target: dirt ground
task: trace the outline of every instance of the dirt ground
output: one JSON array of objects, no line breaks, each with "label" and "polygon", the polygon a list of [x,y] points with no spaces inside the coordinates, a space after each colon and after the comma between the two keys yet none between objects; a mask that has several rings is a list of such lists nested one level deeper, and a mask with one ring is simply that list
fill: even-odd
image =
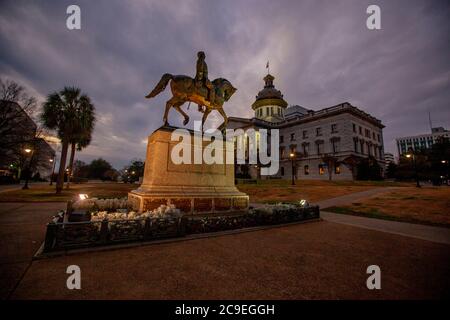
[{"label": "dirt ground", "polygon": [[[272,180],[268,181],[261,181],[257,184],[243,184],[237,185],[238,189],[250,195],[250,202],[266,202],[297,201],[303,199],[313,202],[356,192],[363,191],[374,188],[390,186],[404,186],[409,184],[382,182],[340,181],[297,181],[296,186],[291,186],[289,180]],[[32,185],[29,190],[24,190],[20,189],[0,192],[0,202],[63,202],[71,199],[80,193],[86,193],[91,197],[105,198],[106,197],[126,197],[129,191],[133,190],[138,188],[139,184],[129,184],[104,182],[106,183],[94,183],[72,184],[69,190],[64,189],[61,195],[55,195],[55,186],[43,185]]]},{"label": "dirt ground", "polygon": [[[226,236],[102,252],[80,254],[35,261],[12,296],[13,299],[430,299],[448,297],[450,285],[450,251],[448,246],[425,241],[322,221]],[[66,267],[73,263],[81,268],[82,290],[67,290],[66,285]],[[381,268],[381,290],[368,290],[366,286],[366,268],[373,263]]]},{"label": "dirt ground", "polygon": [[394,190],[356,202],[349,205],[327,208],[328,211],[338,213],[351,214],[406,222],[427,224],[439,226],[450,227],[450,187],[428,187],[420,188],[412,187],[398,188]]},{"label": "dirt ground", "polygon": [[62,193],[58,195],[55,192],[55,186],[49,186],[48,184],[40,185],[33,185],[27,190],[20,189],[1,192],[0,195],[0,202],[65,202],[71,199],[81,193],[85,193],[92,197],[105,198],[126,197],[129,191],[137,189],[139,185],[137,184],[111,183],[106,182],[104,183],[93,183],[71,184],[69,191],[65,187]]},{"label": "dirt ground", "polygon": [[295,185],[291,185],[291,180],[263,180],[256,184],[249,184],[237,185],[240,191],[247,193],[250,197],[250,202],[262,202],[266,203],[289,202],[295,202],[304,199],[311,203],[314,203],[323,200],[381,187],[401,187],[410,186],[410,183],[403,183],[380,181],[325,181],[303,180],[297,180]]}]

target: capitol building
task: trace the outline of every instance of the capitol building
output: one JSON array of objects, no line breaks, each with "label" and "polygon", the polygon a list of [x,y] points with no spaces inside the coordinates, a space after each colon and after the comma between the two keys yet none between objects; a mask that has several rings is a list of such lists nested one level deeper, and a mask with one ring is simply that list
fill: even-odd
[{"label": "capitol building", "polygon": [[253,118],[230,117],[228,127],[234,129],[240,128],[244,130],[279,129],[280,160],[278,174],[271,176],[260,176],[260,165],[236,165],[236,175],[256,179],[291,179],[293,175],[295,179],[338,180],[356,180],[358,163],[363,159],[369,158],[377,161],[384,168],[383,125],[380,120],[363,111],[347,102],[342,103],[319,110],[311,110],[298,105],[288,105],[280,91],[274,87],[274,77],[268,73],[264,78],[265,86],[257,95],[252,107],[254,114]]}]

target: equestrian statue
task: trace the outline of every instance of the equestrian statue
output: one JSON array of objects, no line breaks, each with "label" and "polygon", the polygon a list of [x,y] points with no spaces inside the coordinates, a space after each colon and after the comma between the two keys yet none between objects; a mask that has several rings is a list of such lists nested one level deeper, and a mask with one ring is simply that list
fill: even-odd
[{"label": "equestrian statue", "polygon": [[208,69],[205,60],[205,53],[201,51],[197,54],[196,76],[193,78],[183,75],[164,74],[161,79],[155,87],[145,98],[150,98],[154,97],[163,91],[170,82],[170,87],[173,95],[166,103],[165,112],[163,118],[164,124],[168,126],[168,111],[173,107],[184,117],[183,126],[189,122],[189,116],[180,107],[186,102],[198,104],[198,111],[203,113],[202,122],[202,128],[211,111],[217,110],[225,120],[220,127],[222,129],[226,128],[228,119],[223,107],[224,102],[228,101],[237,89],[227,80],[223,78],[217,78],[211,82],[208,78]]}]

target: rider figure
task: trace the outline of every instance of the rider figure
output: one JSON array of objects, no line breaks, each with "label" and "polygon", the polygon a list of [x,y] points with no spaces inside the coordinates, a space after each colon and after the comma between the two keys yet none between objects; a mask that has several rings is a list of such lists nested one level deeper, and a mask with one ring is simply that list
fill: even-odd
[{"label": "rider figure", "polygon": [[[209,81],[208,76],[208,70],[207,65],[205,61],[205,52],[201,51],[197,53],[198,58],[197,60],[196,69],[195,84],[197,88],[201,88],[202,86],[206,86],[208,90],[208,96],[207,100],[209,100],[211,104],[212,102],[213,104],[215,98],[215,94],[213,86],[211,82]],[[198,105],[199,111],[203,112],[202,105]]]}]

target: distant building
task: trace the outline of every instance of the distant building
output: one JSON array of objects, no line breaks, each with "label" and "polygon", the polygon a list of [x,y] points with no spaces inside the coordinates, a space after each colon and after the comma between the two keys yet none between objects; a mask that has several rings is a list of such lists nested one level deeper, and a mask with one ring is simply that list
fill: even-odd
[{"label": "distant building", "polygon": [[[297,179],[316,179],[325,180],[330,179],[327,164],[324,159],[332,157],[336,161],[331,173],[335,180],[351,180],[356,178],[356,166],[359,161],[370,156],[374,157],[384,169],[383,123],[377,119],[347,102],[316,111],[296,105],[289,107],[280,91],[276,89],[273,83],[274,77],[269,74],[264,78],[265,86],[258,94],[252,108],[256,114],[252,119],[233,117],[229,118],[228,127],[234,129],[241,128],[245,130],[251,128],[257,131],[261,129],[279,129],[280,139],[280,157],[279,170],[277,174],[266,178],[279,178],[290,179],[293,173]],[[237,175],[247,175],[253,178],[265,178],[260,176],[260,165],[237,165],[236,170]],[[292,170],[291,153],[295,155],[294,173]]]},{"label": "distant building", "polygon": [[395,165],[395,159],[393,154],[391,153],[385,153],[384,155],[385,165],[386,169],[388,167],[390,163],[394,163]]},{"label": "distant building", "polygon": [[432,128],[432,132],[428,134],[424,134],[412,136],[398,138],[396,139],[398,154],[400,156],[406,153],[410,150],[416,151],[422,149],[428,149],[441,137],[450,138],[450,131],[446,130],[442,127],[435,127],[437,128]]},{"label": "distant building", "polygon": [[[43,138],[38,135],[38,127],[31,117],[24,111],[20,105],[15,102],[0,100],[0,175],[16,175],[20,178],[20,172],[27,167],[31,158],[33,159],[34,167],[33,173],[39,172],[42,178],[49,175],[49,170],[52,166],[49,160],[54,158],[55,151]],[[34,151],[28,155],[23,151],[28,148]]]}]

